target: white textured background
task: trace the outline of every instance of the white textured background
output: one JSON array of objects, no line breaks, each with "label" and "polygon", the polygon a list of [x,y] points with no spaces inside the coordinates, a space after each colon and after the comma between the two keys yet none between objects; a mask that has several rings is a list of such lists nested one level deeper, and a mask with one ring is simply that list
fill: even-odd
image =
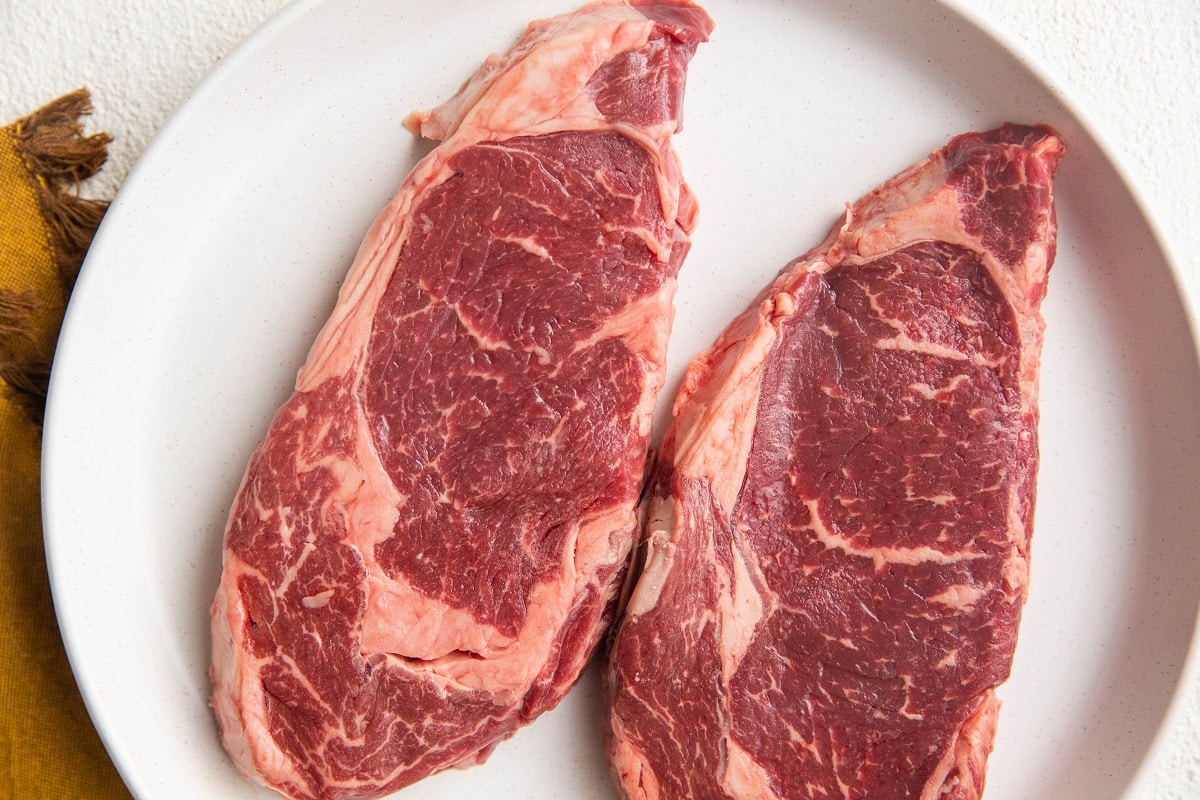
[{"label": "white textured background", "polygon": [[[1176,259],[1180,279],[1194,312],[1200,308],[1200,96],[1200,0],[955,0],[955,5],[995,25],[1048,72],[1055,87],[1079,105],[1122,162]],[[92,90],[97,109],[89,128],[114,135],[108,167],[86,192],[110,197],[160,125],[214,63],[284,3],[280,0],[0,0],[0,122],[22,115],[47,101],[84,84]],[[1200,681],[1183,687],[1182,712],[1167,736],[1139,800],[1197,800],[1200,796]]]}]

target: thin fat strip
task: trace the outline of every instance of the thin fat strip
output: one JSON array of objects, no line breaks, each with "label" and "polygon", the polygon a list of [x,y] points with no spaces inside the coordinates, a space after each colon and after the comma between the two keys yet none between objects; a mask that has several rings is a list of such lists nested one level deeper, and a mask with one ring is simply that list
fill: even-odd
[{"label": "thin fat strip", "polygon": [[410,119],[410,127],[445,141],[416,167],[371,227],[288,399],[249,464],[228,519],[221,583],[212,607],[212,701],[225,746],[241,772],[295,799],[378,798],[444,768],[482,761],[498,743],[557,703],[571,686],[611,619],[633,540],[651,413],[662,381],[675,285],[697,212],[670,140],[679,127],[687,61],[712,28],[706,13],[690,2],[603,2],[533,25],[508,55],[492,57],[449,104]]},{"label": "thin fat strip", "polygon": [[791,264],[688,370],[677,398],[652,489],[641,570],[609,653],[605,675],[611,706],[607,737],[611,768],[625,798],[903,798],[972,800],[981,794],[998,713],[995,689],[1008,675],[1027,586],[1036,479],[1038,370],[1044,325],[1039,310],[1056,249],[1053,177],[1065,145],[1050,129],[1007,125],[991,132],[963,135],[851,206],[825,241]]}]

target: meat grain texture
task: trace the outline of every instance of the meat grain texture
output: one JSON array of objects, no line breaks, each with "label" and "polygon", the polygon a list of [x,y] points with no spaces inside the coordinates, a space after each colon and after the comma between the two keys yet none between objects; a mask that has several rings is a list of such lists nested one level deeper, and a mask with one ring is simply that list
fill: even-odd
[{"label": "meat grain texture", "polygon": [[995,690],[1009,674],[1028,577],[1037,465],[1038,375],[1043,326],[1039,310],[1057,245],[1052,180],[1065,145],[1049,128],[1008,125],[987,133],[963,135],[851,206],[825,242],[792,263],[687,371],[653,482],[642,569],[615,637],[604,675],[612,706],[608,730],[610,765],[624,797],[651,800],[854,798],[860,800],[973,800],[981,795],[999,707]]},{"label": "meat grain texture", "polygon": [[602,2],[533,25],[509,54],[491,57],[448,104],[409,119],[410,128],[444,142],[417,166],[372,225],[288,399],[249,464],[227,521],[222,578],[212,609],[214,707],[225,746],[243,773],[291,797],[314,800],[382,796],[443,768],[482,761],[501,740],[557,703],[574,682],[611,620],[638,526],[636,503],[643,481],[652,410],[661,385],[676,282],[696,213],[670,140],[679,127],[687,63],[712,28],[706,13],[688,2]]}]

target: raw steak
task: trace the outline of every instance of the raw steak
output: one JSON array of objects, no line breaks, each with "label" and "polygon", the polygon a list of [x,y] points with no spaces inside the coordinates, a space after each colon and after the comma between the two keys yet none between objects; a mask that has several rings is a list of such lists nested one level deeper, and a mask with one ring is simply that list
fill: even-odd
[{"label": "raw steak", "polygon": [[686,65],[712,21],[687,0],[627,3],[610,0],[534,25],[506,57],[493,56],[448,104],[410,119],[411,128],[445,141],[416,167],[371,228],[289,398],[250,461],[227,522],[222,579],[212,609],[214,706],[225,745],[242,772],[294,798],[369,798],[385,794],[446,767],[482,761],[498,742],[557,703],[572,685],[612,618],[638,525],[636,506],[643,479],[651,412],[660,389],[675,286],[696,212],[670,141],[679,126]]},{"label": "raw steak", "polygon": [[823,244],[791,264],[687,371],[655,475],[642,570],[616,634],[605,674],[611,701],[609,762],[625,797],[706,800],[713,798],[855,798],[861,800],[964,800],[980,796],[999,708],[994,690],[1008,675],[1026,589],[1037,458],[1037,380],[1043,325],[1038,311],[1055,251],[1056,227],[1051,181],[1064,145],[1050,129],[1012,126],[961,137],[857,202]]}]

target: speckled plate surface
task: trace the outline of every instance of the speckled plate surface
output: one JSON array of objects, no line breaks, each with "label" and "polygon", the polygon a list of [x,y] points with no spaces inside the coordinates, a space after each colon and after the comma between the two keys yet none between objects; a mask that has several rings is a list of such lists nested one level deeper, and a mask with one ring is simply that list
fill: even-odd
[{"label": "speckled plate surface", "polygon": [[[220,63],[158,135],[123,186],[95,242],[68,314],[53,378],[45,441],[44,488],[47,549],[60,624],[89,709],[123,776],[141,800],[206,800],[272,796],[242,780],[221,749],[207,704],[208,608],[217,580],[224,518],[243,469],[328,311],[361,235],[424,148],[400,127],[405,113],[446,99],[489,52],[506,50],[530,18],[572,10],[560,0],[417,2],[413,0],[303,0],[289,7]],[[1125,797],[1166,716],[1192,640],[1200,591],[1199,372],[1196,348],[1166,256],[1108,154],[1038,75],[989,33],[938,2],[711,1],[717,32],[692,63],[684,133],[678,139],[687,178],[701,201],[701,222],[681,283],[668,394],[683,368],[785,263],[821,239],[843,205],[960,132],[1012,121],[1052,123],[1070,143],[1058,185],[1061,241],[1048,301],[1042,411],[1042,463],[1031,589],[989,776],[988,800]],[[612,798],[599,741],[600,702],[594,675],[588,673],[562,706],[500,747],[485,766],[440,775],[401,793],[404,798]]]}]

